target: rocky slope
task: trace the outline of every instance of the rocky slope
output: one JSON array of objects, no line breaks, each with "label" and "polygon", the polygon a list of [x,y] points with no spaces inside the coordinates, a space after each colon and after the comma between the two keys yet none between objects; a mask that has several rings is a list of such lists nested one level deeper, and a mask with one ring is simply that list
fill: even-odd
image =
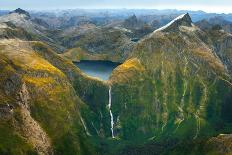
[{"label": "rocky slope", "polygon": [[231,33],[229,33],[223,30],[222,27],[218,26],[215,26],[207,30],[205,30],[205,33],[203,37],[202,36],[202,40],[212,48],[217,56],[218,56],[223,63],[226,69],[230,74],[231,76],[232,74],[232,64],[231,45],[232,37]]},{"label": "rocky slope", "polygon": [[0,92],[1,102],[0,106],[1,126],[0,124],[1,135],[0,150],[1,154],[28,154],[32,153],[45,154],[91,154],[91,149],[85,140],[85,133],[80,112],[79,110],[83,103],[77,95],[68,78],[62,71],[55,67],[38,54],[32,47],[33,42],[23,41],[16,39],[1,39],[0,44],[1,48],[0,53],[1,56],[0,61],[1,65],[0,82]]},{"label": "rocky slope", "polygon": [[205,147],[208,152],[210,152],[207,154],[221,154],[228,155],[232,153],[232,135],[230,134],[221,134],[216,137],[214,137],[210,138],[207,142],[207,145]]},{"label": "rocky slope", "polygon": [[22,28],[18,28],[13,24],[8,22],[6,23],[0,23],[0,38],[3,39],[8,39],[19,38],[23,40],[32,40],[33,38],[32,36],[23,29]]},{"label": "rocky slope", "polygon": [[59,52],[65,49],[64,48],[59,44],[57,44],[57,41],[48,35],[53,32],[48,31],[48,30],[44,21],[40,21],[42,20],[36,18],[32,18],[29,13],[24,10],[20,9],[16,9],[15,11],[11,12],[8,14],[1,16],[0,17],[0,23],[11,23],[19,28],[23,28],[26,32],[31,34],[36,40],[43,41],[50,45],[53,48]]},{"label": "rocky slope", "polygon": [[[27,41],[35,40],[30,33],[17,26],[17,22],[13,25],[5,21],[0,24],[0,120],[0,154],[117,154],[195,154],[226,153],[230,155],[231,135],[218,135],[232,132],[231,108],[232,92],[230,58],[231,54],[230,43],[230,34],[218,29],[210,31],[203,31],[194,25],[188,14],[183,14],[175,19],[165,26],[158,29],[136,43],[132,43],[123,30],[115,28],[99,28],[92,25],[80,32],[78,28],[62,32],[81,34],[81,38],[75,38],[75,34],[66,39],[73,48],[60,57],[49,44],[37,41]],[[114,70],[109,81],[105,82],[95,78],[88,77],[69,60],[78,61],[83,59],[103,59],[125,62]],[[11,14],[19,16],[27,16],[22,11]]]}]

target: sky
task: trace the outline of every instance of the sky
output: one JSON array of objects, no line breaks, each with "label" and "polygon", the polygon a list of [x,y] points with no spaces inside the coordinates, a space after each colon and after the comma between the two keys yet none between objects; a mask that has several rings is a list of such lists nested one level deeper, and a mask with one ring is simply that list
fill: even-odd
[{"label": "sky", "polygon": [[206,12],[227,13],[232,13],[232,0],[0,0],[0,10],[8,9],[12,10],[20,7],[20,8],[28,10],[40,10],[63,9],[73,9],[77,8],[90,9],[117,9],[121,8],[134,9],[167,9],[190,10],[202,10]]}]

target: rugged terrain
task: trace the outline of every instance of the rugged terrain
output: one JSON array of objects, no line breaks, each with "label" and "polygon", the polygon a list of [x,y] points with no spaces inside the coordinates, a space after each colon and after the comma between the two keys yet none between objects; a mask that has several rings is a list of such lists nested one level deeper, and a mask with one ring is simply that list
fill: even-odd
[{"label": "rugged terrain", "polygon": [[[205,38],[206,34],[197,27],[192,24],[191,19],[188,14],[184,14],[163,27],[154,31],[151,35],[146,37],[137,44],[128,60],[114,71],[110,81],[112,85],[112,110],[115,120],[115,134],[121,139],[136,141],[145,141],[149,140],[160,141],[170,139],[171,142],[176,141],[193,141],[198,140],[205,141],[208,137],[222,133],[231,133],[231,101],[232,91],[231,78],[226,66],[227,62],[223,61],[223,58],[220,59],[219,52],[226,57],[225,53],[212,50],[213,45],[205,43],[201,38]],[[197,153],[197,151],[204,151],[204,149],[190,150],[186,149],[187,152]],[[184,153],[174,149],[173,152]]]},{"label": "rugged terrain", "polygon": [[[84,140],[86,139],[82,116],[81,117],[80,109],[85,107],[74,88],[75,80],[87,79],[84,86],[99,82],[94,79],[88,82],[89,79],[83,75],[77,68],[71,69],[75,66],[65,61],[50,50],[49,50],[47,46],[39,42],[31,41],[24,41],[16,39],[3,39],[0,41],[1,51],[1,112],[1,138],[3,138],[1,145],[1,154],[27,154],[31,152],[36,152],[40,154],[91,154],[91,150],[95,150]],[[70,69],[63,73],[63,66]],[[87,91],[87,88],[82,88],[76,84],[79,89]],[[74,76],[79,76],[73,81]],[[58,63],[59,67],[56,67],[56,63]],[[45,60],[49,57],[49,61]]]},{"label": "rugged terrain", "polygon": [[[0,154],[81,154],[85,155],[98,154],[214,154],[231,154],[232,110],[232,98],[231,33],[224,31],[222,27],[214,26],[203,30],[193,24],[191,17],[187,13],[179,16],[166,25],[153,31],[153,27],[146,32],[137,34],[138,30],[144,28],[144,23],[135,16],[130,17],[122,22],[117,19],[116,26],[110,27],[111,22],[101,25],[102,19],[92,24],[89,18],[71,18],[65,27],[61,29],[55,29],[43,19],[38,19],[21,9],[17,9],[9,14],[0,16],[0,138]],[[87,76],[71,62],[81,60],[109,60],[123,63],[113,71],[109,80],[105,81]],[[139,36],[138,42],[132,41],[133,37]]]}]

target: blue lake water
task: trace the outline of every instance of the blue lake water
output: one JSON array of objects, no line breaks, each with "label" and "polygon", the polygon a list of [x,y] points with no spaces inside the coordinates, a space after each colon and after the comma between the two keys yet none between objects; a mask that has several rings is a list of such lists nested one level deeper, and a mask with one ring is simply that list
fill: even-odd
[{"label": "blue lake water", "polygon": [[89,76],[95,77],[99,78],[103,80],[108,80],[114,68],[115,69],[119,64],[120,66],[120,63],[116,63],[109,61],[94,61],[88,60],[84,60],[79,62],[74,62],[75,65],[79,68],[86,74]]}]

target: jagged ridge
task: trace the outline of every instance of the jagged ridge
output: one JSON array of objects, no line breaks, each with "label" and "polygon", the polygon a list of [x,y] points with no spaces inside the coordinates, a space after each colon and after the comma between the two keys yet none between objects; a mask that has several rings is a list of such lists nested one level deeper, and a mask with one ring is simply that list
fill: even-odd
[{"label": "jagged ridge", "polygon": [[9,13],[10,14],[14,13],[23,14],[29,17],[30,17],[30,16],[29,12],[26,11],[20,8],[17,8],[17,9]]},{"label": "jagged ridge", "polygon": [[191,18],[188,13],[184,14],[183,14],[179,16],[166,25],[156,30],[155,31],[155,32],[160,31],[166,32],[169,31],[174,31],[178,29],[180,25],[181,26],[190,26],[192,25],[192,21]]}]

